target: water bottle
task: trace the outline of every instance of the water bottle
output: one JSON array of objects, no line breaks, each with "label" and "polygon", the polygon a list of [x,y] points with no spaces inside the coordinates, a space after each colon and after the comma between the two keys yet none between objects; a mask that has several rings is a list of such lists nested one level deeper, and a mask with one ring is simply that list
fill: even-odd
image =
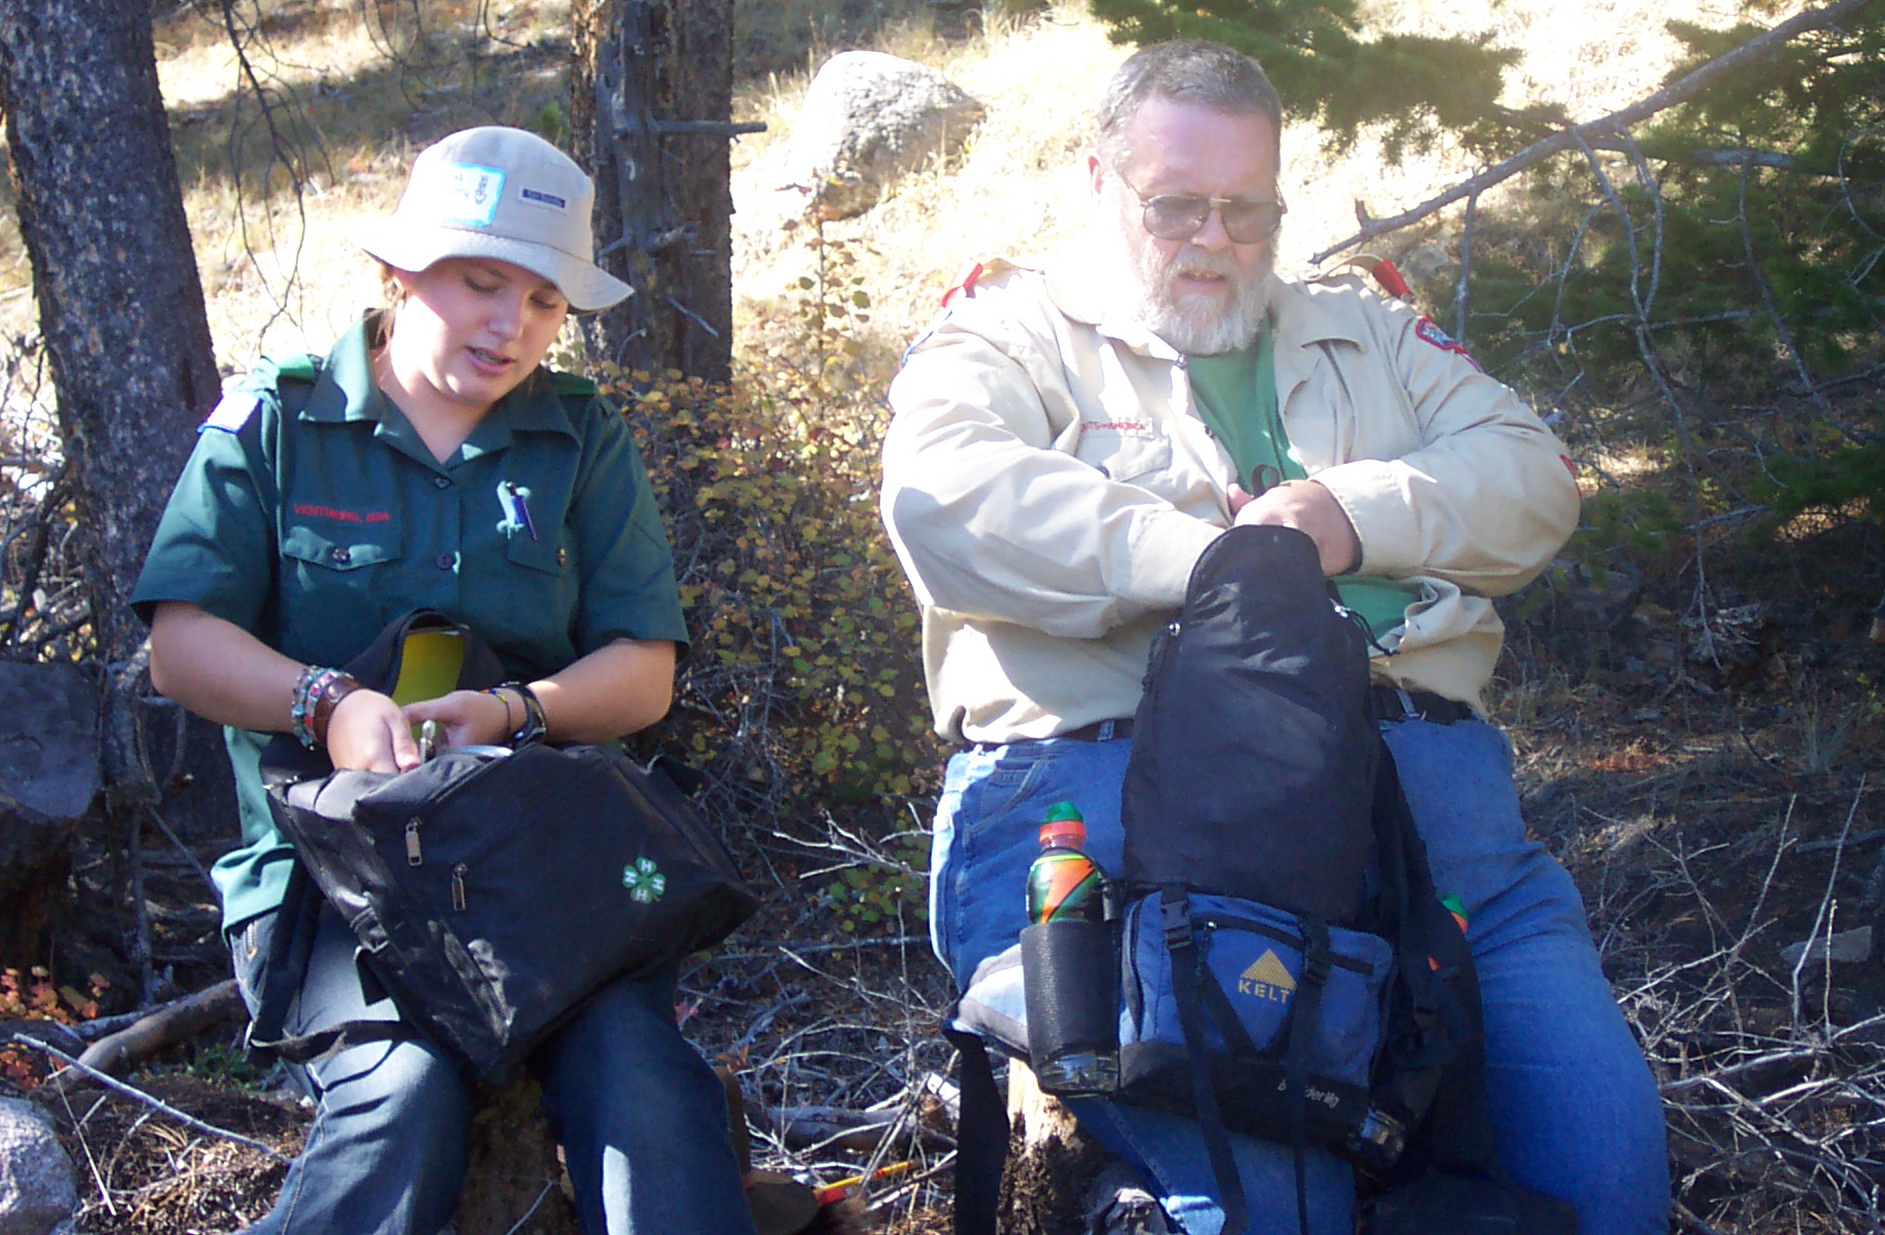
[{"label": "water bottle", "polygon": [[1083,818],[1072,802],[1062,801],[1050,807],[1039,830],[1040,853],[1030,868],[1027,887],[1027,909],[1029,922],[1036,924],[1062,920],[1104,921],[1105,877],[1096,863],[1085,853],[1086,831]]},{"label": "water bottle", "polygon": [[1028,925],[1021,936],[1030,1061],[1043,1091],[1063,1097],[1111,1095],[1118,1083],[1118,960],[1113,925],[1105,919],[1105,875],[1085,851],[1086,833],[1083,819],[1071,802],[1059,802],[1048,811],[1039,833],[1041,851],[1030,869],[1027,885]]}]

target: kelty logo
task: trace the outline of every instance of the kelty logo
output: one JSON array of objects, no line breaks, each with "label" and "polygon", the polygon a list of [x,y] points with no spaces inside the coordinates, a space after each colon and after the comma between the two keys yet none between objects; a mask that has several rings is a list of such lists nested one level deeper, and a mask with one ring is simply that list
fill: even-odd
[{"label": "kelty logo", "polygon": [[1288,969],[1272,950],[1267,950],[1240,975],[1237,982],[1237,993],[1273,1002],[1286,1003],[1293,997],[1297,984]]}]

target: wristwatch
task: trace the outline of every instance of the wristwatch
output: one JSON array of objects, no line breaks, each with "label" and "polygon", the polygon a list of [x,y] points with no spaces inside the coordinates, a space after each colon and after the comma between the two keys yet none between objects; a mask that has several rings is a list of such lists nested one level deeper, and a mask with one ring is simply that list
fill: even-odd
[{"label": "wristwatch", "polygon": [[542,704],[528,685],[518,681],[505,681],[498,689],[507,689],[516,691],[523,703],[524,719],[520,726],[508,736],[508,744],[514,748],[520,748],[544,740],[547,735],[547,722]]}]

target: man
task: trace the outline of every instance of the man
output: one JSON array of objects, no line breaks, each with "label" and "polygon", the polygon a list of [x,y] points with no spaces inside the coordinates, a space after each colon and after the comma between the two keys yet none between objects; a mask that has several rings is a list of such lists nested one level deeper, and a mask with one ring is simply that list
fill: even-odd
[{"label": "man", "polygon": [[[914,346],[890,392],[895,415],[885,443],[884,517],[923,607],[926,674],[938,731],[961,745],[948,767],[933,836],[932,931],[937,952],[964,985],[979,962],[1012,944],[1023,924],[1023,883],[1045,807],[1066,798],[1086,814],[1091,852],[1111,871],[1120,869],[1119,794],[1151,639],[1178,606],[1199,553],[1232,522],[1288,525],[1309,534],[1349,606],[1368,620],[1378,645],[1372,668],[1388,741],[1442,890],[1462,895],[1484,994],[1491,1114],[1502,1163],[1519,1183],[1575,1203],[1583,1235],[1666,1231],[1668,1185],[1662,1116],[1653,1079],[1604,979],[1576,890],[1562,867],[1525,836],[1505,738],[1482,719],[1482,697],[1503,633],[1490,599],[1531,581],[1574,529],[1579,498],[1562,448],[1513,393],[1479,371],[1432,323],[1347,281],[1303,286],[1273,276],[1274,240],[1285,208],[1278,190],[1280,102],[1255,62],[1218,44],[1184,41],[1143,48],[1110,81],[1097,117],[1097,150],[1088,161],[1096,216],[1084,251],[1043,272],[996,265],[952,294],[944,317]],[[1185,1232],[1213,1234],[1224,1221],[1197,1125],[1141,1109],[1088,1101],[1075,1107],[1085,1127],[1146,1173],[1168,1216]],[[1288,1147],[1235,1138],[1250,1214],[1279,1232],[1296,1229],[1295,1179]],[[1349,1170],[1330,1154],[1311,1157],[1309,1209],[1316,1231],[1351,1230],[1354,1192]]]}]

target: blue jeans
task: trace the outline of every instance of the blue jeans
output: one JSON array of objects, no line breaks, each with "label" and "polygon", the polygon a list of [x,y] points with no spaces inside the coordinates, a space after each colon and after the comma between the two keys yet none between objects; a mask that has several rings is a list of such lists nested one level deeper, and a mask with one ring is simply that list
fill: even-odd
[{"label": "blue jeans", "polygon": [[[603,990],[530,1057],[529,1066],[542,1084],[544,1110],[563,1149],[585,1235],[660,1235],[682,1231],[722,1235],[753,1235],[752,1220],[728,1134],[726,1099],[722,1085],[675,1024],[673,970],[649,979],[617,982]],[[433,1235],[451,1219],[464,1181],[476,1092],[459,1067],[425,1039],[415,1038],[343,1049],[294,1071],[317,1111],[303,1151],[290,1169],[273,1210],[249,1231],[271,1235]],[[360,982],[353,935],[333,910],[324,908],[307,970],[284,1028],[297,1036],[352,1019],[396,1020],[390,999],[371,999]],[[236,929],[231,941],[239,987],[253,1012],[275,914],[265,914]]]},{"label": "blue jeans", "polygon": [[[1484,1002],[1489,1104],[1501,1164],[1519,1183],[1578,1205],[1580,1235],[1659,1235],[1666,1231],[1670,1195],[1664,1122],[1657,1088],[1601,968],[1576,888],[1564,868],[1525,835],[1506,740],[1496,728],[1474,719],[1446,725],[1412,719],[1383,725],[1414,818],[1427,846],[1437,888],[1463,898]],[[1038,849],[1035,832],[1049,804],[1071,799],[1085,815],[1091,854],[1110,872],[1122,868],[1119,796],[1131,742],[1057,739],[969,749],[950,759],[936,817],[932,859],[931,922],[935,951],[964,987],[980,961],[1012,945],[1025,923],[1024,876]],[[1218,1235],[1224,1220],[1197,1124],[1143,1109],[1085,1100],[1073,1106],[1081,1121],[1104,1145],[1142,1170],[1169,1213],[1189,1235]],[[1284,1235],[1298,1230],[1293,1155],[1286,1146],[1233,1135],[1234,1149],[1255,1229]],[[1310,1154],[1308,1188],[1312,1230],[1320,1234],[1352,1231],[1354,1188],[1349,1167],[1329,1153]]]}]

